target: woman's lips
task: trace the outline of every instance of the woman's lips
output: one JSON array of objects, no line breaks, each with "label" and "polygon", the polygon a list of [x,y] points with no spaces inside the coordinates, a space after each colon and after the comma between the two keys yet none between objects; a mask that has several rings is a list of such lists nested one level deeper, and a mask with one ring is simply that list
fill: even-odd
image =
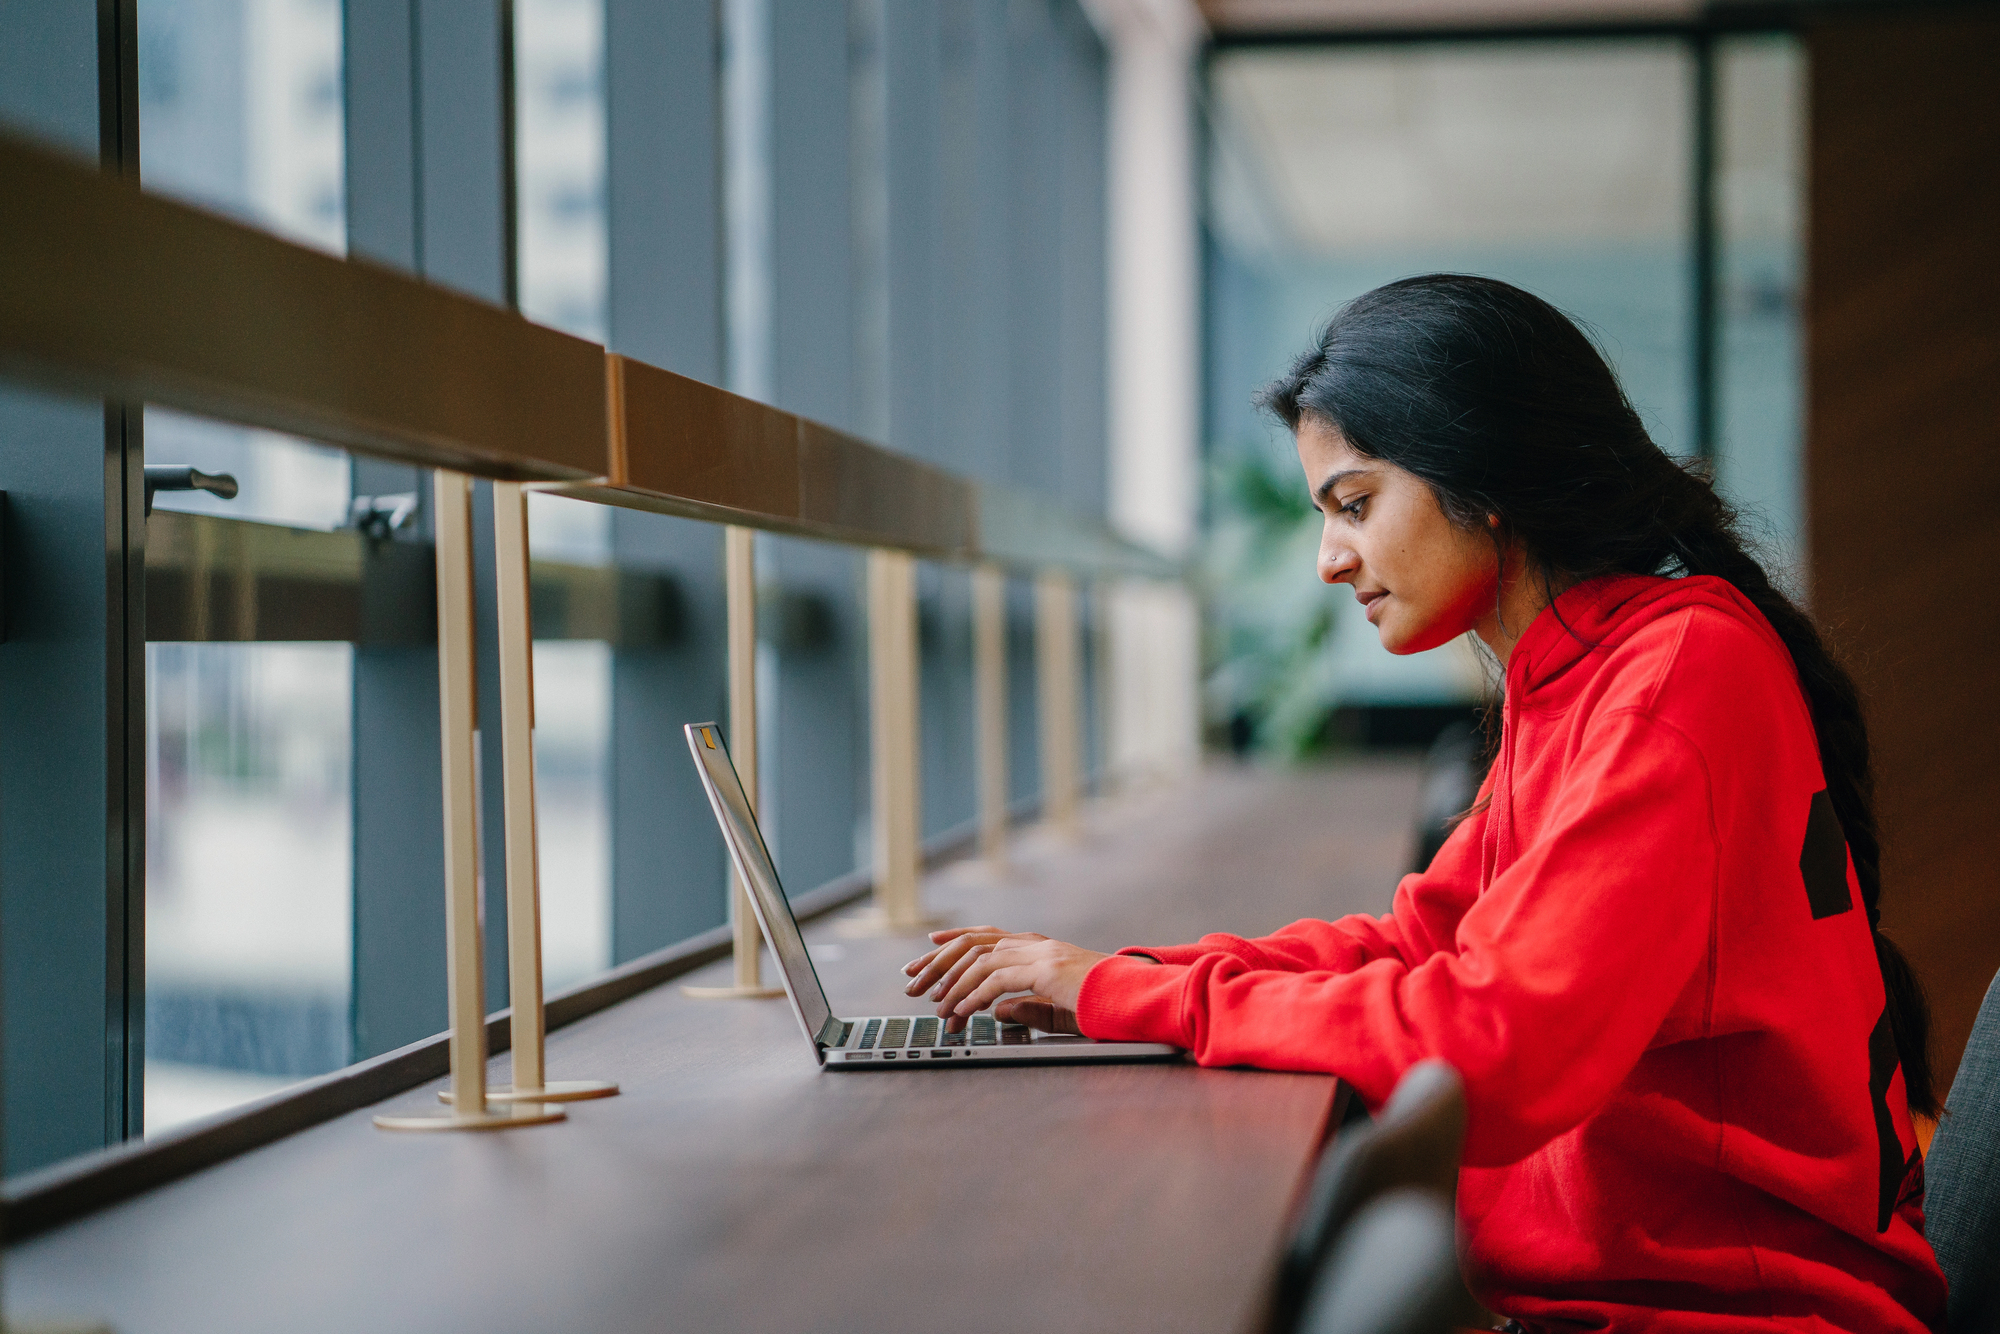
[{"label": "woman's lips", "polygon": [[1380,590],[1375,592],[1363,594],[1357,593],[1357,598],[1364,606],[1367,619],[1372,624],[1376,622],[1378,615],[1384,604],[1387,594],[1386,590]]}]

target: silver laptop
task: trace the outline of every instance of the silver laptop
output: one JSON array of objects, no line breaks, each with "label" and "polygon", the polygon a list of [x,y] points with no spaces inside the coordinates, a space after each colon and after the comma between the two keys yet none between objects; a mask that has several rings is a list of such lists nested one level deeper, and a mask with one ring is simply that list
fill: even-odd
[{"label": "silver laptop", "polygon": [[964,1032],[948,1033],[935,1015],[840,1018],[833,1014],[717,724],[686,724],[685,734],[735,866],[749,890],[750,903],[778,961],[784,987],[817,1058],[827,1070],[855,1070],[964,1067],[977,1063],[1123,1062],[1170,1059],[1181,1053],[1167,1044],[1098,1042],[1078,1036],[1044,1034],[1023,1026],[1001,1023],[987,1013],[973,1016]]}]

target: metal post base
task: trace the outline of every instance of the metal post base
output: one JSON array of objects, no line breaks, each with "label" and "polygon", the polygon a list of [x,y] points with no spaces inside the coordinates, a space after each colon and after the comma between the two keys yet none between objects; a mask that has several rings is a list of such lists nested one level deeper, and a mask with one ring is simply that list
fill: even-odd
[{"label": "metal post base", "polygon": [[772,999],[781,998],[786,994],[781,988],[736,986],[707,986],[683,985],[681,989],[684,994],[692,998],[703,999]]},{"label": "metal post base", "polygon": [[905,936],[925,933],[951,925],[949,915],[924,914],[909,918],[899,917],[876,907],[871,907],[837,920],[835,926],[838,934],[848,938],[891,936]]},{"label": "metal post base", "polygon": [[[519,1089],[511,1086],[487,1090],[486,1099],[489,1103],[513,1105],[588,1100],[618,1095],[621,1089],[616,1082],[596,1080],[573,1080],[569,1081],[551,1081],[538,1088]],[[451,1104],[453,1100],[450,1090],[446,1088],[437,1095],[442,1103]]]},{"label": "metal post base", "polygon": [[372,1119],[377,1128],[395,1131],[490,1131],[557,1122],[567,1118],[562,1109],[535,1103],[514,1103],[501,1110],[489,1110],[480,1114],[448,1113],[440,1115],[377,1116]]}]

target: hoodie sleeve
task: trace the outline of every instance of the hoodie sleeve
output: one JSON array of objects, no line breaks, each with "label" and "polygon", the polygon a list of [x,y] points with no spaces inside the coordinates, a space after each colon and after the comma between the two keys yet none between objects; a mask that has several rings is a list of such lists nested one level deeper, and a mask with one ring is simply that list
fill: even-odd
[{"label": "hoodie sleeve", "polygon": [[1207,955],[1218,954],[1238,960],[1251,970],[1294,972],[1350,972],[1378,959],[1393,958],[1413,966],[1451,945],[1460,922],[1478,896],[1479,868],[1490,785],[1482,785],[1474,811],[1458,824],[1425,871],[1404,876],[1397,888],[1390,913],[1380,916],[1357,914],[1330,921],[1303,918],[1266,937],[1250,938],[1215,932],[1192,944],[1131,947],[1118,952],[1171,964],[1190,964]]},{"label": "hoodie sleeve", "polygon": [[1349,1080],[1371,1106],[1383,1102],[1402,1073],[1418,1060],[1440,1056],[1459,1069],[1471,1109],[1465,1161],[1482,1167],[1514,1162],[1587,1117],[1631,1071],[1678,997],[1708,958],[1719,854],[1708,771],[1701,753],[1681,731],[1631,707],[1593,717],[1557,794],[1542,836],[1474,902],[1457,923],[1455,947],[1411,960],[1405,935],[1351,969],[1274,970],[1220,950],[1158,968],[1109,959],[1088,974],[1077,1011],[1083,1030],[1092,1037],[1166,1041],[1188,1048],[1204,1066],[1242,1065],[1335,1073]]}]

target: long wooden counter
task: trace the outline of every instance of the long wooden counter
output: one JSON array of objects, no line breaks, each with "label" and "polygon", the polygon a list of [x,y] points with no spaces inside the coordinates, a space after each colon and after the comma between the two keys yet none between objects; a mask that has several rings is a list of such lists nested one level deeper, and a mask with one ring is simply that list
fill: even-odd
[{"label": "long wooden counter", "polygon": [[[1327,1077],[1173,1066],[970,1070],[821,1075],[783,1002],[694,1001],[669,984],[565,1028],[548,1042],[551,1077],[619,1079],[622,1097],[571,1106],[567,1123],[491,1135],[396,1136],[356,1112],[10,1249],[5,1274],[8,1314],[105,1320],[120,1334],[391,1330],[553,1334],[558,1331],[1237,1330],[1253,1327],[1289,1207],[1332,1113],[1337,1084]],[[1098,807],[1079,845],[1022,835],[1013,873],[998,880],[971,863],[945,868],[927,881],[928,905],[957,919],[1039,929],[1097,947],[1192,938],[1208,928],[1262,933],[1298,916],[1383,909],[1409,852],[1415,766],[1375,763],[1289,774],[1220,769],[1174,791]],[[841,1013],[912,1011],[896,980],[912,940],[845,938],[826,920],[808,929],[830,995]],[[435,1106],[436,1083],[383,1104],[408,1111]]]}]

